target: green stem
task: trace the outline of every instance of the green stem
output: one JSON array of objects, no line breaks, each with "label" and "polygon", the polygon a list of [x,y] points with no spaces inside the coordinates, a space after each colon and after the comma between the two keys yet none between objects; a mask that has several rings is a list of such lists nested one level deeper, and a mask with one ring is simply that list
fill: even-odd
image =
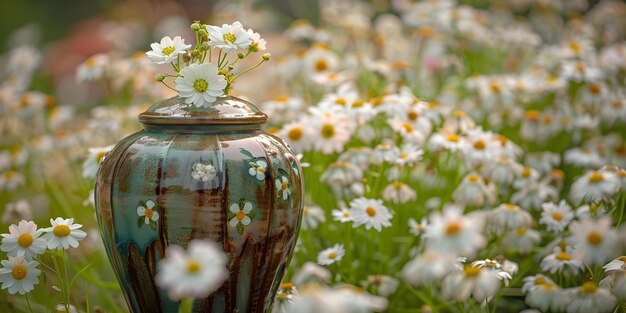
[{"label": "green stem", "polygon": [[161,81],[162,84],[168,88],[174,91],[178,92],[177,90],[173,88],[163,81]]},{"label": "green stem", "polygon": [[256,68],[265,62],[267,61],[265,60],[261,60],[260,62],[253,66],[243,71],[236,75],[232,78],[231,83],[240,76]]},{"label": "green stem", "polygon": [[29,299],[28,294],[25,294],[25,298],[30,312],[33,313],[33,312]]}]

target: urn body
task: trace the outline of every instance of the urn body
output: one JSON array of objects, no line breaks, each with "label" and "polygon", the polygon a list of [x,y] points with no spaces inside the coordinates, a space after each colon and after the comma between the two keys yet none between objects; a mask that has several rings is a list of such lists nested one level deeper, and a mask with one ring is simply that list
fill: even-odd
[{"label": "urn body", "polygon": [[140,115],[144,129],[120,141],[104,160],[98,173],[95,192],[97,217],[107,254],[132,312],[177,312],[179,304],[168,297],[166,290],[160,289],[155,282],[158,262],[165,257],[167,246],[178,245],[184,248],[194,239],[210,239],[219,245],[229,257],[228,269],[229,277],[222,287],[208,297],[194,300],[193,312],[266,312],[271,306],[295,245],[303,206],[302,172],[296,157],[282,140],[260,129],[268,117],[246,101],[228,96],[218,98],[212,107],[198,108],[186,104],[177,97],[159,102]]}]

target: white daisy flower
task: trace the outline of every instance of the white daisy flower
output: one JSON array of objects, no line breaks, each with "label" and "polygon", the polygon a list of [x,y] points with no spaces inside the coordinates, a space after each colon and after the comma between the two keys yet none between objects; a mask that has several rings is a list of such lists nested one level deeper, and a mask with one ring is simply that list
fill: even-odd
[{"label": "white daisy flower", "polygon": [[603,267],[604,270],[606,274],[617,271],[622,271],[626,270],[626,256],[621,256],[613,260],[604,266]]},{"label": "white daisy flower", "polygon": [[534,247],[541,242],[541,236],[540,232],[530,228],[523,228],[525,227],[510,231],[505,235],[505,236],[502,242],[503,248],[511,250],[516,250],[520,253],[523,254],[531,252]]},{"label": "white daisy flower", "polygon": [[287,200],[291,194],[291,190],[289,188],[289,182],[287,177],[283,176],[282,177],[282,178],[277,179],[275,183],[277,190],[277,196],[282,198],[283,200]]},{"label": "white daisy flower", "polygon": [[308,283],[325,283],[329,281],[332,277],[332,273],[328,269],[313,262],[307,262],[293,275],[292,282],[297,285],[302,285]]},{"label": "white daisy flower", "polygon": [[380,232],[383,227],[388,227],[392,225],[390,221],[392,217],[392,214],[387,207],[384,206],[382,200],[365,198],[361,197],[351,201],[351,210],[354,222],[353,227],[356,228],[362,225],[367,229],[373,228]]},{"label": "white daisy flower", "polygon": [[574,274],[577,274],[578,272],[583,270],[584,266],[583,262],[581,260],[573,259],[571,252],[572,251],[571,247],[567,246],[564,251],[559,247],[555,248],[554,253],[547,256],[541,261],[540,266],[542,270],[553,274],[568,269]]},{"label": "white daisy flower", "polygon": [[497,231],[501,231],[509,229],[516,229],[520,228],[529,227],[533,224],[534,221],[531,215],[526,211],[525,211],[518,206],[513,204],[505,203],[500,205],[490,212],[490,219],[495,227]]},{"label": "white daisy flower", "polygon": [[33,290],[35,285],[39,283],[38,275],[42,272],[36,267],[40,264],[36,261],[26,261],[23,256],[11,257],[10,255],[8,260],[2,260],[1,263],[3,267],[0,270],[0,281],[2,284],[1,289],[8,289],[9,294],[14,294],[18,293],[24,295]]},{"label": "white daisy flower", "polygon": [[574,217],[574,213],[570,207],[565,200],[561,200],[561,201],[558,205],[552,202],[542,204],[542,209],[543,209],[539,223],[547,225],[547,230],[553,232],[559,233],[563,231],[569,223]]},{"label": "white daisy flower", "polygon": [[385,188],[382,193],[382,198],[387,201],[397,204],[407,203],[408,202],[415,201],[417,197],[416,191],[403,182],[398,181],[394,181]]},{"label": "white daisy flower", "polygon": [[332,264],[341,260],[345,254],[345,247],[341,244],[336,244],[332,247],[324,250],[319,253],[317,259],[317,263],[321,265],[328,265]]},{"label": "white daisy flower", "polygon": [[239,204],[235,203],[232,204],[229,209],[231,213],[233,213],[236,215],[229,221],[229,225],[234,227],[240,224],[245,226],[251,224],[251,218],[248,216],[253,209],[253,205],[249,202],[245,202],[243,208],[240,208]]},{"label": "white daisy flower", "polygon": [[516,173],[518,173],[521,166],[516,162],[512,159],[508,157],[499,157],[493,162],[489,162],[484,168],[485,175],[493,181],[503,186],[510,186],[516,178]]},{"label": "white daisy flower", "polygon": [[417,146],[412,144],[404,144],[400,149],[399,154],[395,162],[398,166],[413,166],[417,164],[422,158],[424,151]]},{"label": "white daisy flower", "polygon": [[424,234],[426,232],[428,225],[427,219],[426,218],[422,218],[422,219],[419,223],[413,218],[409,218],[408,223],[409,228],[411,233],[416,236],[420,236]]},{"label": "white daisy flower", "polygon": [[21,186],[25,184],[25,176],[17,171],[8,170],[3,173],[0,173],[0,191],[5,190],[12,191]]},{"label": "white daisy flower", "polygon": [[471,265],[466,265],[463,270],[457,271],[454,272],[445,277],[442,283],[442,294],[444,298],[453,299],[459,301],[465,301],[471,296],[480,303],[497,292],[500,287],[500,281],[494,271],[487,270]]},{"label": "white daisy flower", "polygon": [[324,115],[312,121],[312,127],[313,131],[311,139],[314,150],[322,152],[324,154],[331,154],[342,151],[346,143],[350,140],[352,135],[351,122],[346,115],[338,113],[333,115]]},{"label": "white daisy flower", "polygon": [[259,33],[255,32],[251,29],[248,29],[247,32],[250,36],[252,42],[249,47],[249,50],[254,52],[261,51],[265,51],[266,49],[266,40],[262,38],[261,37]]},{"label": "white daisy flower", "polygon": [[424,236],[427,239],[426,246],[428,250],[458,254],[462,256],[470,256],[485,245],[486,241],[482,234],[483,222],[483,218],[475,216],[463,216],[461,207],[451,206],[445,207],[443,213],[435,212],[430,216],[430,223]]},{"label": "white daisy flower", "polygon": [[18,225],[12,224],[9,228],[9,234],[2,234],[2,243],[0,246],[0,250],[5,251],[9,257],[22,256],[28,261],[31,260],[36,256],[45,252],[47,244],[45,239],[40,237],[43,233],[43,229],[37,229],[37,225],[31,221],[27,221],[21,220]]},{"label": "white daisy flower", "polygon": [[432,135],[429,140],[429,147],[434,151],[439,151],[445,149],[452,151],[465,151],[468,144],[465,138],[453,133],[448,134],[437,132]]},{"label": "white daisy flower", "polygon": [[554,284],[554,283],[551,278],[548,277],[542,274],[536,274],[536,275],[524,277],[523,281],[523,285],[521,289],[522,293],[526,293],[544,284]]},{"label": "white daisy flower", "polygon": [[566,291],[571,300],[567,306],[567,313],[582,313],[593,312],[600,313],[613,311],[616,305],[617,299],[608,289],[600,287],[591,281],[587,281],[577,288],[571,288]]},{"label": "white daisy flower", "polygon": [[470,174],[466,176],[455,190],[453,196],[455,203],[480,207],[486,204],[491,204],[495,199],[495,194],[486,186],[483,178],[475,174]]},{"label": "white daisy flower", "polygon": [[462,268],[457,259],[454,255],[431,252],[426,251],[426,252],[419,255],[407,263],[403,268],[400,273],[407,282],[414,286],[431,285],[439,283],[441,279],[456,269]]},{"label": "white daisy flower", "polygon": [[151,200],[149,200],[145,202],[145,206],[143,205],[138,206],[136,210],[138,216],[141,217],[145,217],[144,223],[148,225],[151,221],[154,222],[158,221],[159,217],[159,214],[155,208],[155,203]]},{"label": "white daisy flower", "polygon": [[204,164],[199,162],[193,165],[191,175],[194,180],[204,182],[211,182],[216,176],[217,171],[216,170],[214,166],[210,164]]},{"label": "white daisy flower", "polygon": [[101,163],[104,159],[107,153],[112,150],[114,146],[110,145],[111,146],[88,148],[88,154],[83,164],[83,170],[82,174],[84,178],[94,179],[96,175]]},{"label": "white daisy flower", "polygon": [[353,221],[350,209],[346,208],[342,208],[340,209],[336,209],[331,211],[332,217],[333,215],[333,220],[338,221],[342,223],[350,222]]},{"label": "white daisy flower", "polygon": [[592,202],[601,200],[614,195],[618,192],[621,186],[620,182],[616,175],[610,172],[604,171],[589,171],[583,176],[577,179],[572,185],[570,191],[570,197],[574,203],[579,203],[582,201]]},{"label": "white daisy flower", "polygon": [[421,157],[421,153],[418,159],[413,162],[403,162],[408,161],[412,156],[408,153],[405,155],[401,156],[401,153],[398,147],[394,145],[385,143],[381,143],[376,146],[373,152],[371,160],[373,164],[379,165],[385,162],[391,163],[395,162],[399,159],[403,159],[402,163],[405,164],[416,163]]},{"label": "white daisy flower", "polygon": [[32,209],[28,201],[22,199],[16,202],[8,203],[5,207],[1,220],[5,224],[9,224],[15,221],[24,220],[32,220]]},{"label": "white daisy flower", "polygon": [[268,163],[264,160],[257,160],[259,161],[249,163],[251,166],[248,172],[251,176],[255,177],[257,180],[262,181],[265,179],[268,168]]},{"label": "white daisy flower", "polygon": [[399,286],[400,282],[396,279],[390,276],[386,275],[368,275],[365,289],[370,286],[376,290],[376,294],[384,297],[388,297],[394,293]]},{"label": "white daisy flower", "polygon": [[455,110],[448,116],[446,118],[442,127],[442,131],[449,133],[465,133],[474,128],[476,124],[475,123],[471,116],[470,116],[463,111],[459,110]]},{"label": "white daisy flower", "polygon": [[200,64],[194,63],[182,69],[180,73],[183,76],[178,76],[175,80],[176,88],[181,98],[185,99],[185,103],[194,105],[198,107],[209,106],[215,101],[217,97],[222,96],[227,83],[224,76],[218,74],[217,64],[207,63]]},{"label": "white daisy flower", "polygon": [[563,312],[570,300],[568,295],[558,286],[552,282],[545,282],[530,290],[524,301],[531,307],[539,309],[543,312]]},{"label": "white daisy flower", "polygon": [[151,44],[152,51],[145,52],[149,59],[157,64],[163,64],[172,62],[178,58],[182,54],[186,53],[187,49],[191,48],[191,45],[186,45],[183,38],[179,36],[175,36],[173,39],[168,36],[166,36],[161,39],[160,43],[155,42]]},{"label": "white daisy flower", "polygon": [[582,260],[587,264],[592,265],[604,265],[605,262],[619,255],[620,240],[617,232],[612,226],[612,222],[610,216],[603,216],[596,220],[586,217],[581,218],[580,221],[572,222],[569,228],[571,236],[567,238],[568,243],[574,247],[573,256]]},{"label": "white daisy flower", "polygon": [[248,49],[253,42],[252,34],[251,34],[245,30],[240,22],[238,20],[232,24],[223,24],[220,28],[219,26],[207,25],[206,28],[209,34],[209,45],[218,48],[227,53],[234,52],[239,48]]},{"label": "white daisy flower", "polygon": [[507,287],[509,282],[512,278],[512,274],[504,270],[499,262],[495,260],[487,259],[482,260],[478,260],[471,263],[471,265],[483,269],[489,270],[494,272],[500,280],[504,281]]},{"label": "white daisy flower", "polygon": [[75,248],[79,246],[79,241],[83,240],[87,235],[87,233],[79,229],[83,226],[80,224],[74,224],[74,218],[65,219],[58,217],[55,219],[50,219],[51,227],[42,230],[47,233],[44,237],[47,241],[47,245],[48,249],[67,249],[71,247]]},{"label": "white daisy flower", "polygon": [[313,131],[307,123],[303,122],[295,122],[284,125],[278,133],[278,136],[285,139],[289,145],[294,151],[301,152],[306,151],[310,149],[312,143],[310,140]]},{"label": "white daisy flower", "polygon": [[427,135],[430,133],[430,129],[427,128],[428,132],[417,128],[414,124],[404,121],[400,119],[389,119],[388,123],[394,131],[398,133],[404,140],[404,142],[416,144],[423,144],[425,140]]},{"label": "white daisy flower", "polygon": [[187,251],[183,250],[180,246],[175,245],[168,247],[165,258],[159,262],[156,281],[159,286],[168,290],[168,296],[174,300],[178,300],[186,297],[201,298],[205,297],[218,289],[228,277],[227,263],[228,259],[227,255],[214,242],[207,240],[192,240],[189,244]]},{"label": "white daisy flower", "polygon": [[316,229],[320,223],[326,222],[326,218],[324,210],[317,206],[305,206],[303,210],[303,214],[301,224],[302,229]]},{"label": "white daisy flower", "polygon": [[103,54],[97,54],[90,57],[85,61],[79,65],[77,69],[76,76],[78,82],[85,82],[94,81],[102,78],[104,74],[106,69],[110,64],[110,56]]}]

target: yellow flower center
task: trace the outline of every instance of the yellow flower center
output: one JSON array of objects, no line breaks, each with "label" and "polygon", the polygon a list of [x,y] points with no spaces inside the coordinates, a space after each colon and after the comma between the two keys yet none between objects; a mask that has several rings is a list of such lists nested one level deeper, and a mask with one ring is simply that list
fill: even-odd
[{"label": "yellow flower center", "polygon": [[571,42],[569,45],[570,49],[574,52],[578,54],[578,53],[582,52],[582,48],[578,42]]},{"label": "yellow flower center", "polygon": [[519,210],[519,207],[517,205],[511,204],[503,204],[504,208],[511,211],[515,211]]},{"label": "yellow flower center", "polygon": [[324,138],[328,139],[333,137],[335,133],[335,129],[333,125],[329,124],[325,124],[322,128],[321,130],[321,134]]},{"label": "yellow flower center", "polygon": [[367,215],[371,217],[374,217],[376,214],[377,213],[375,208],[371,207],[367,207],[365,210]]},{"label": "yellow flower center", "polygon": [[525,167],[522,169],[522,173],[521,173],[523,177],[530,177],[532,173],[532,171],[530,167]]},{"label": "yellow flower center", "polygon": [[7,180],[10,180],[14,178],[15,177],[15,173],[11,171],[6,171],[4,175]]},{"label": "yellow flower center", "polygon": [[275,102],[286,103],[288,101],[288,97],[283,96],[279,96],[274,99]]},{"label": "yellow flower center", "polygon": [[168,55],[172,54],[175,50],[176,49],[172,46],[168,46],[164,48],[163,47],[162,52],[163,54]]},{"label": "yellow flower center", "polygon": [[556,221],[561,221],[563,217],[561,213],[557,212],[556,212],[552,214],[552,218]]},{"label": "yellow flower center", "polygon": [[413,121],[417,120],[419,116],[418,113],[414,112],[415,111],[411,111],[407,113],[407,115],[408,119]]},{"label": "yellow flower center", "polygon": [[445,232],[446,235],[454,235],[460,232],[462,228],[462,226],[460,222],[457,221],[449,223],[446,227]]},{"label": "yellow flower center", "polygon": [[604,180],[604,177],[602,173],[598,171],[593,171],[587,180],[591,183],[598,183]]},{"label": "yellow flower center", "polygon": [[24,233],[19,236],[18,241],[19,246],[23,247],[21,248],[26,248],[31,246],[33,242],[33,236],[29,233]]},{"label": "yellow flower center", "polygon": [[362,100],[357,100],[352,103],[351,107],[356,108],[361,107],[366,103]]},{"label": "yellow flower center", "polygon": [[468,177],[468,181],[469,181],[474,183],[479,182],[480,178],[478,175],[469,175]]},{"label": "yellow flower center", "polygon": [[234,43],[237,39],[235,35],[231,33],[226,33],[228,34],[224,34],[223,37],[224,41],[231,42],[229,43]]},{"label": "yellow flower center", "polygon": [[194,82],[193,86],[196,92],[201,93],[205,92],[207,91],[209,86],[207,81],[203,79],[198,79]]},{"label": "yellow flower center", "polygon": [[447,140],[451,142],[458,142],[460,140],[460,136],[459,136],[455,134],[450,134],[448,135],[447,136]]},{"label": "yellow flower center", "polygon": [[534,110],[530,110],[525,113],[526,119],[533,121],[539,120],[540,114],[538,111]]},{"label": "yellow flower center", "polygon": [[302,137],[303,133],[302,129],[299,127],[294,127],[289,130],[287,136],[288,134],[288,138],[295,141],[295,140],[299,140]]},{"label": "yellow flower center", "polygon": [[350,216],[350,212],[348,211],[344,211],[343,214],[344,217],[349,217]]},{"label": "yellow flower center", "polygon": [[492,81],[490,85],[490,88],[493,93],[500,93],[501,89],[500,83],[496,81]]},{"label": "yellow flower center", "polygon": [[192,260],[187,263],[187,272],[190,273],[196,273],[200,271],[202,266],[201,265],[198,261]]},{"label": "yellow flower center", "polygon": [[321,72],[327,70],[329,66],[327,61],[323,59],[318,59],[315,64],[315,69],[319,72]]},{"label": "yellow flower center", "polygon": [[288,187],[288,186],[287,182],[285,182],[283,181],[281,185],[281,190],[283,190],[283,191],[287,189]]},{"label": "yellow flower center", "polygon": [[581,289],[582,293],[587,294],[594,294],[597,290],[597,285],[590,281],[588,281],[582,284]]},{"label": "yellow flower center", "polygon": [[456,110],[452,112],[452,114],[453,116],[458,118],[463,117],[465,116],[465,112],[460,110]]},{"label": "yellow flower center", "polygon": [[626,256],[619,256],[621,257],[618,258],[616,259],[622,262],[626,263]]},{"label": "yellow flower center", "polygon": [[304,208],[303,210],[303,214],[306,215],[310,214],[309,213],[309,209],[308,208]]},{"label": "yellow flower center", "polygon": [[258,167],[257,170],[257,172],[261,173],[265,173],[265,168],[263,167]]},{"label": "yellow flower center", "polygon": [[566,252],[560,252],[555,255],[555,259],[563,261],[567,261],[571,260],[571,256]]},{"label": "yellow flower center", "polygon": [[237,220],[240,221],[244,219],[246,215],[244,211],[242,210],[241,210],[237,212],[236,215]]},{"label": "yellow flower center", "polygon": [[601,88],[600,85],[596,84],[590,84],[588,88],[590,93],[595,94],[599,94],[601,92]]},{"label": "yellow flower center", "polygon": [[486,146],[485,142],[481,140],[477,140],[479,141],[476,141],[473,145],[474,148],[478,150],[484,150]]},{"label": "yellow flower center", "polygon": [[466,265],[464,268],[464,275],[467,277],[475,277],[479,275],[480,273],[480,268],[470,265]]},{"label": "yellow flower center", "polygon": [[401,182],[397,181],[395,182],[393,182],[392,185],[395,189],[399,189],[398,190],[403,188],[405,184]]},{"label": "yellow flower center", "polygon": [[146,218],[151,219],[153,217],[154,211],[151,209],[146,209],[145,213],[145,217],[148,217]]},{"label": "yellow flower center", "polygon": [[27,275],[28,272],[27,269],[24,265],[16,265],[12,270],[12,275],[15,280],[20,280],[24,279]]},{"label": "yellow flower center", "polygon": [[337,253],[333,252],[331,252],[330,254],[329,252],[328,258],[331,259],[335,259],[337,257]]},{"label": "yellow flower center", "polygon": [[584,73],[586,69],[584,64],[582,63],[577,63],[576,66],[576,70],[580,73]]},{"label": "yellow flower center", "polygon": [[287,294],[283,293],[279,293],[276,295],[277,299],[282,300],[286,300],[288,296]]},{"label": "yellow flower center", "polygon": [[556,290],[556,285],[549,283],[544,283],[546,284],[541,284],[541,287],[545,290],[552,291]]},{"label": "yellow flower center", "polygon": [[404,153],[404,152],[400,154],[400,158],[402,159],[406,159],[410,156],[409,155],[408,153]]},{"label": "yellow flower center", "polygon": [[534,279],[534,284],[536,285],[540,285],[546,283],[546,279],[545,281],[544,277],[539,276]]},{"label": "yellow flower center", "polygon": [[590,232],[587,238],[588,243],[595,246],[596,245],[600,245],[603,241],[603,237],[600,233],[593,231],[591,232]]},{"label": "yellow flower center", "polygon": [[347,103],[346,99],[342,97],[338,97],[335,101],[336,104],[341,105],[342,105],[342,106],[347,104]]},{"label": "yellow flower center", "polygon": [[518,228],[516,231],[518,235],[525,235],[527,231],[527,228]]},{"label": "yellow flower center", "polygon": [[276,134],[280,129],[276,127],[271,127],[267,129],[267,132],[270,134]]},{"label": "yellow flower center", "polygon": [[404,130],[408,133],[410,133],[414,131],[414,127],[410,124],[408,123],[403,123],[402,126]]},{"label": "yellow flower center", "polygon": [[69,235],[71,231],[69,227],[69,226],[61,224],[56,226],[53,229],[53,234],[57,237],[65,237]]},{"label": "yellow flower center", "polygon": [[282,283],[281,286],[282,289],[291,289],[293,288],[293,284],[289,282],[285,282],[287,283]]},{"label": "yellow flower center", "polygon": [[96,162],[99,163],[103,160],[106,154],[106,151],[103,151],[99,152],[96,156]]}]

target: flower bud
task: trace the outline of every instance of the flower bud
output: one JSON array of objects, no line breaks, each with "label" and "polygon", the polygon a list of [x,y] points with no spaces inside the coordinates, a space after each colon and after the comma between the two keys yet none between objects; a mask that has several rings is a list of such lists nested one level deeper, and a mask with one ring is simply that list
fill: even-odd
[{"label": "flower bud", "polygon": [[191,27],[191,30],[195,32],[201,29],[201,27],[199,23],[197,22],[193,22],[195,23],[192,23],[190,27]]},{"label": "flower bud", "polygon": [[188,53],[183,54],[183,61],[186,62],[190,62],[192,58],[192,56],[191,52],[186,52]]},{"label": "flower bud", "polygon": [[244,54],[242,53],[238,53],[237,57],[240,59],[243,59],[244,58]]},{"label": "flower bud", "polygon": [[203,37],[208,35],[208,33],[206,29],[202,29],[202,28],[197,31],[200,36]]},{"label": "flower bud", "polygon": [[162,82],[165,78],[166,77],[162,74],[158,74],[155,79],[157,80],[155,81]]},{"label": "flower bud", "polygon": [[209,50],[210,47],[208,43],[207,42],[203,42],[200,47],[200,50],[205,51]]},{"label": "flower bud", "polygon": [[270,53],[266,53],[262,55],[263,60],[266,61],[270,60],[271,56],[271,54]]}]

